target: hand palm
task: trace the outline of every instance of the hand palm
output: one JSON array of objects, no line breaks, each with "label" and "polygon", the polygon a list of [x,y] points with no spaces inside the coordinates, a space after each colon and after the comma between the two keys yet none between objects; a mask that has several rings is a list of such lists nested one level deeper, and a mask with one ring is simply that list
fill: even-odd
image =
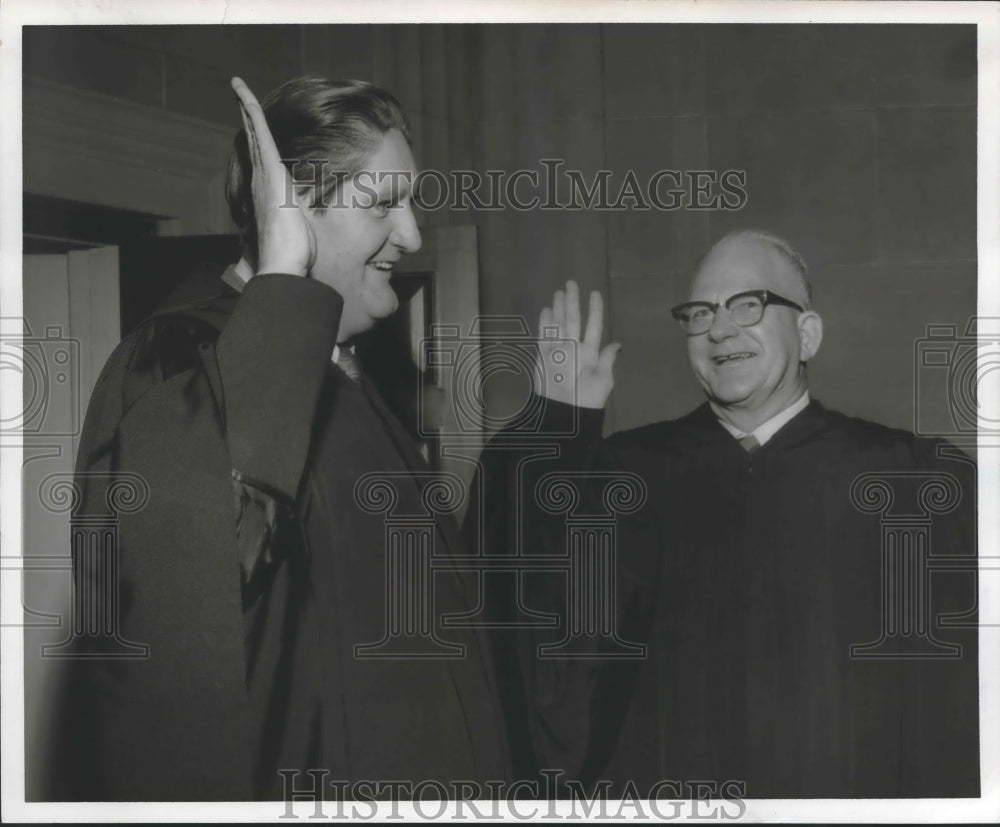
[{"label": "hand palm", "polygon": [[591,293],[587,323],[582,339],[578,288],[575,282],[569,280],[565,291],[556,291],[552,307],[543,308],[539,320],[538,357],[536,364],[535,389],[538,394],[554,400],[587,408],[603,408],[613,387],[613,366],[620,344],[610,344],[601,349],[600,345],[603,323],[603,302],[599,293],[595,291]]},{"label": "hand palm", "polygon": [[[258,240],[258,272],[276,272],[306,275],[314,264],[317,252],[317,244],[314,231],[295,195],[290,174],[281,159],[261,106],[253,93],[241,79],[234,78],[231,85],[239,98],[252,166],[252,189]],[[290,193],[293,203],[288,203]]]}]

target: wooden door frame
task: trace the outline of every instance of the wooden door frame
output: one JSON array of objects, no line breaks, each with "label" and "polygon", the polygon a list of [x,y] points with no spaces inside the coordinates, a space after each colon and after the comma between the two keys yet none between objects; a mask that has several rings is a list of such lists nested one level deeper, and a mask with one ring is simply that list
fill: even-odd
[{"label": "wooden door frame", "polygon": [[162,217],[160,235],[197,235],[235,232],[224,199],[225,170],[234,135],[232,129],[126,100],[25,76],[23,80],[22,111],[23,188],[25,192],[138,211]]}]

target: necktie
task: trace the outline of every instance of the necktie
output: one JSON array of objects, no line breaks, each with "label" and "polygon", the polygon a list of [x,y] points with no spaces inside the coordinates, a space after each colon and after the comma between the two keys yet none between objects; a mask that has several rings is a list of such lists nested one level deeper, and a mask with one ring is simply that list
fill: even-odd
[{"label": "necktie", "polygon": [[346,348],[341,348],[339,352],[339,357],[337,361],[337,366],[350,378],[357,383],[360,379],[362,373],[359,361],[353,352]]},{"label": "necktie", "polygon": [[760,448],[760,443],[754,435],[750,434],[739,438],[738,440],[740,444],[749,454],[753,454],[756,450]]}]

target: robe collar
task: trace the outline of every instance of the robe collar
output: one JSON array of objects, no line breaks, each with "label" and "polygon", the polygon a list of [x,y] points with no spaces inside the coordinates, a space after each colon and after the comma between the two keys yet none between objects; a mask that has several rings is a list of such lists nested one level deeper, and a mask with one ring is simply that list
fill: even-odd
[{"label": "robe collar", "polygon": [[[674,438],[682,442],[686,440],[700,443],[706,446],[726,444],[739,448],[739,444],[719,421],[707,400],[687,415],[674,421]],[[810,398],[809,404],[778,430],[760,450],[771,449],[789,448],[814,438],[829,425],[829,412],[816,398]]]}]

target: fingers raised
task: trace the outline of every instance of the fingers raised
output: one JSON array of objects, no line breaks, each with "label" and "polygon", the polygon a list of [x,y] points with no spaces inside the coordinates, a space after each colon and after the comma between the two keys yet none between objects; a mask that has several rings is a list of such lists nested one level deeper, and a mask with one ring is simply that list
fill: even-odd
[{"label": "fingers raised", "polygon": [[553,297],[552,316],[552,321],[557,329],[557,335],[561,337],[566,336],[566,307],[567,303],[565,291],[560,290],[556,290]]},{"label": "fingers raised", "polygon": [[581,322],[579,300],[579,289],[577,283],[570,279],[566,284],[565,302],[566,308],[566,325],[564,334],[568,339],[579,342],[581,326]]},{"label": "fingers raised", "polygon": [[240,101],[244,124],[248,138],[252,161],[257,168],[271,167],[282,162],[261,105],[254,94],[242,79],[234,77],[231,84]]},{"label": "fingers raised", "polygon": [[565,290],[556,290],[553,295],[552,307],[544,307],[540,314],[538,334],[541,339],[545,327],[555,327],[558,337],[580,342],[598,352],[603,332],[603,297],[599,291],[591,291],[584,335],[581,340],[582,321],[579,298],[579,286],[574,280],[568,280]]},{"label": "fingers raised", "polygon": [[603,330],[603,300],[600,292],[595,290],[590,292],[588,315],[586,329],[582,343],[587,346],[593,348],[595,352],[599,349]]},{"label": "fingers raised", "polygon": [[241,103],[240,108],[241,116],[245,133],[247,137],[247,143],[250,161],[254,169],[260,167],[260,160],[258,147],[252,124],[246,109]]},{"label": "fingers raised", "polygon": [[290,173],[282,162],[263,110],[257,98],[242,79],[234,76],[231,85],[239,100],[247,140],[249,159],[252,165],[250,182],[257,233],[258,272],[277,272],[307,275],[315,263],[317,252],[316,234],[308,219],[307,214],[298,203]]}]

